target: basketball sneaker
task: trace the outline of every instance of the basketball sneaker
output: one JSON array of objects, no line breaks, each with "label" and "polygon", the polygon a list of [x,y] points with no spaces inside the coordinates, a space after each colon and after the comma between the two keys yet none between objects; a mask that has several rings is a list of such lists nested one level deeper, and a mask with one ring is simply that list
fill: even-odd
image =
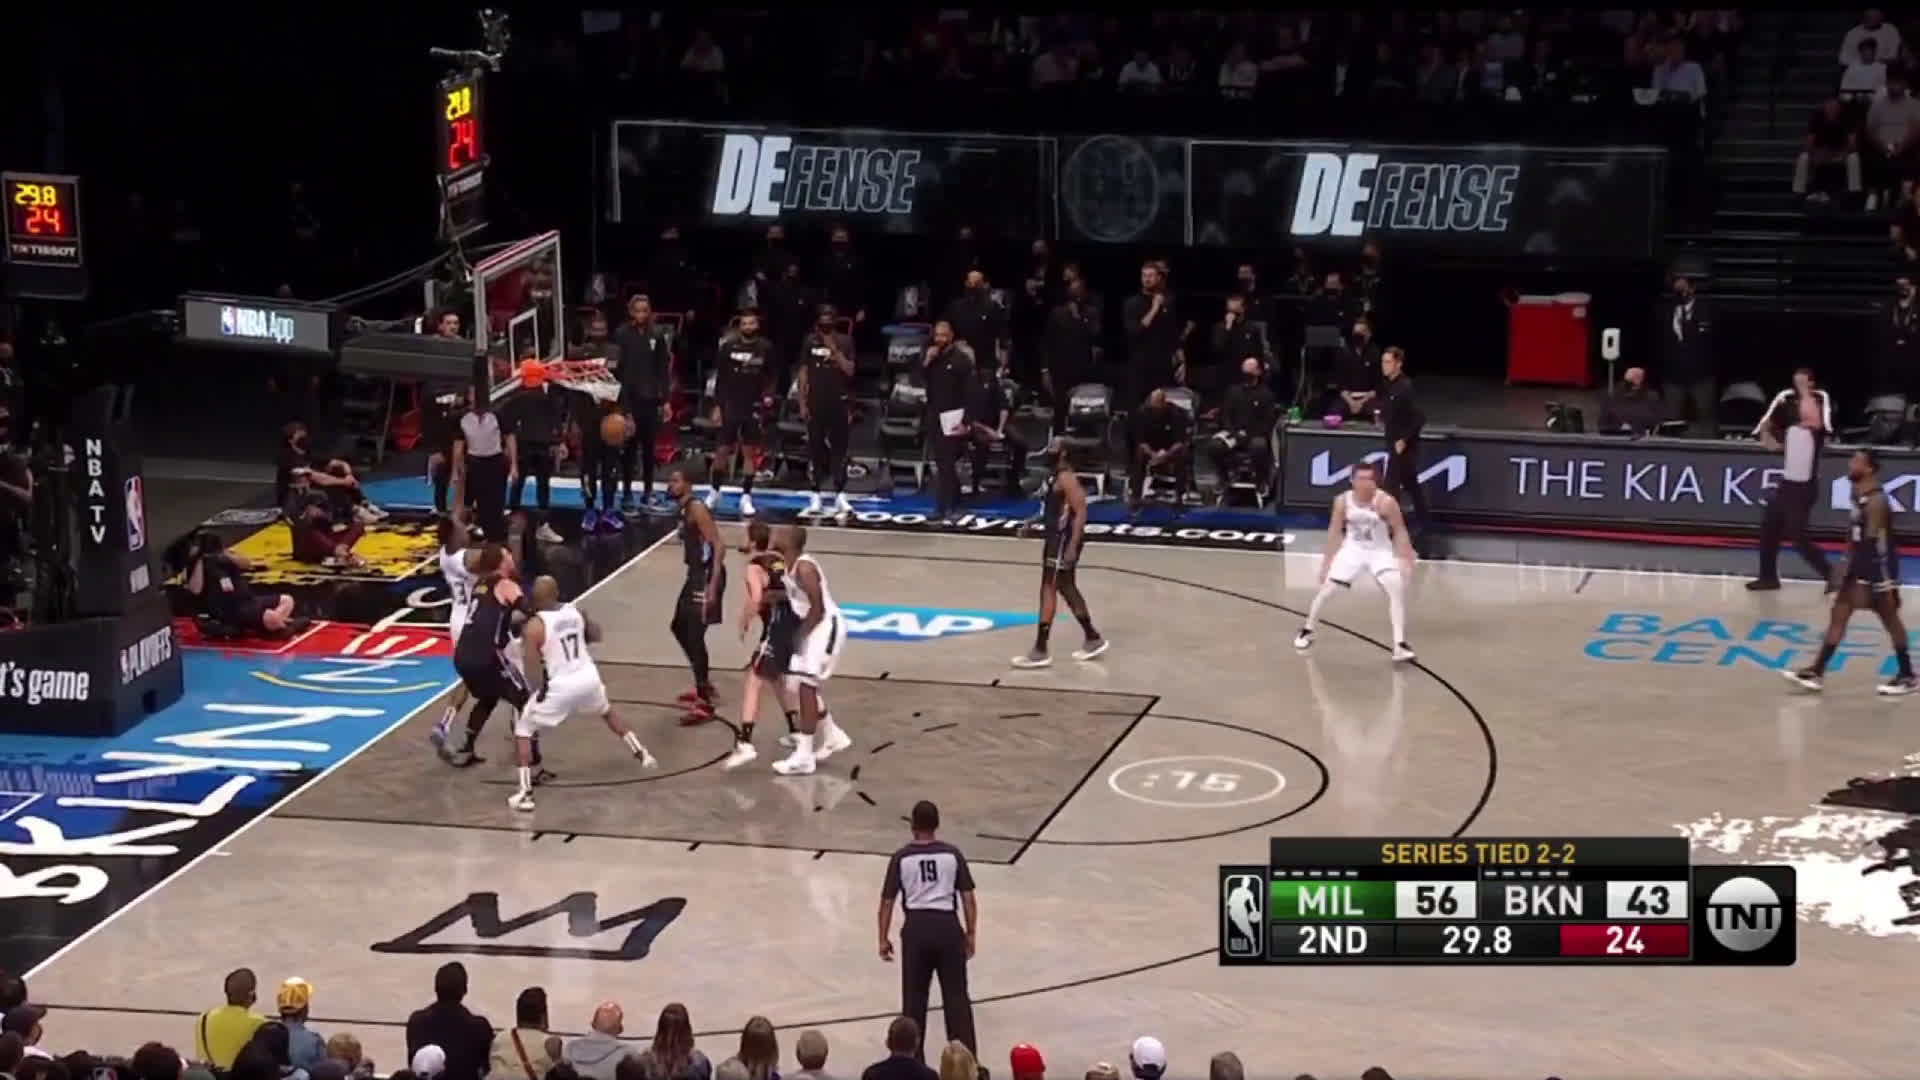
[{"label": "basketball sneaker", "polygon": [[443,751],[458,713],[455,707],[448,705],[445,710],[443,715],[430,732],[429,741],[438,751]]},{"label": "basketball sneaker", "polygon": [[506,801],[509,807],[516,811],[525,813],[534,811],[535,803],[532,792],[528,790],[522,790],[517,792]]},{"label": "basketball sneaker", "polygon": [[1885,696],[1903,696],[1911,694],[1920,689],[1920,679],[1913,675],[1897,675],[1887,682],[1878,687],[1878,693]]},{"label": "basketball sneaker", "polygon": [[834,514],[836,521],[844,523],[853,513],[853,508],[846,494],[842,492],[835,495]]},{"label": "basketball sneaker", "polygon": [[1397,662],[1409,662],[1415,660],[1417,655],[1408,643],[1403,641],[1396,644],[1392,651],[1392,661]]},{"label": "basketball sneaker", "polygon": [[542,542],[550,544],[560,544],[564,542],[563,538],[552,527],[550,523],[542,523],[536,531],[535,536]]},{"label": "basketball sneaker", "polygon": [[815,738],[816,746],[814,753],[816,760],[824,760],[836,753],[852,747],[852,740],[834,721],[830,715],[821,716]]},{"label": "basketball sneaker", "polygon": [[1822,690],[1824,685],[1823,674],[1810,668],[1797,671],[1789,670],[1781,672],[1787,680],[1808,691],[1817,692]]},{"label": "basketball sneaker", "polygon": [[720,488],[716,485],[710,489],[704,500],[705,504],[709,510],[716,510],[719,506],[721,495]]},{"label": "basketball sneaker", "polygon": [[657,767],[657,761],[647,748],[641,743],[637,735],[631,731],[627,731],[621,736],[622,740],[634,758],[640,762],[643,768],[651,769]]},{"label": "basketball sneaker", "polygon": [[723,769],[732,770],[758,759],[757,749],[750,742],[736,742],[733,749],[723,763]]},{"label": "basketball sneaker", "polygon": [[1024,655],[1015,657],[1010,661],[1014,667],[1024,669],[1038,669],[1050,666],[1051,658],[1048,652],[1037,648]]},{"label": "basketball sneaker", "polygon": [[743,492],[740,499],[739,506],[739,514],[743,517],[750,517],[755,516],[755,509],[751,494]]},{"label": "basketball sneaker", "polygon": [[1074,651],[1072,655],[1076,661],[1089,661],[1097,658],[1107,651],[1110,643],[1103,637],[1087,639],[1082,648]]},{"label": "basketball sneaker", "polygon": [[802,733],[797,735],[795,747],[789,756],[773,764],[772,768],[778,774],[785,776],[797,776],[810,775],[817,769],[812,736]]},{"label": "basketball sneaker", "polygon": [[1304,652],[1310,650],[1314,642],[1315,630],[1303,627],[1293,640],[1293,646],[1296,650]]}]

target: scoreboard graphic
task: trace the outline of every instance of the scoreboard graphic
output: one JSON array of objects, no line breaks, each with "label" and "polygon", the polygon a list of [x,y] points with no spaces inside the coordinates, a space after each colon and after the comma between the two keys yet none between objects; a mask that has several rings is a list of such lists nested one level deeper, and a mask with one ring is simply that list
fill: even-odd
[{"label": "scoreboard graphic", "polygon": [[1220,866],[1219,958],[1222,965],[1539,964],[1780,966],[1793,964],[1797,953],[1795,872],[1791,866],[1692,865],[1684,838],[1369,839],[1343,838],[1273,838],[1268,865]]}]

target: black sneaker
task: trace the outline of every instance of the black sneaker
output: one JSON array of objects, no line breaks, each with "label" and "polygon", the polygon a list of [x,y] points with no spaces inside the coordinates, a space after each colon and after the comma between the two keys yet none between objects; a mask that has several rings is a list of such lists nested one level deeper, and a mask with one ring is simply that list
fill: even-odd
[{"label": "black sneaker", "polygon": [[1796,671],[1790,670],[1782,672],[1783,676],[1789,681],[1806,690],[1819,693],[1823,688],[1824,682],[1822,673],[1809,668]]},{"label": "black sneaker", "polygon": [[1745,586],[1746,590],[1754,592],[1777,591],[1782,588],[1781,582],[1776,578],[1765,578],[1749,581]]},{"label": "black sneaker", "polygon": [[1903,696],[1911,694],[1920,689],[1920,678],[1912,674],[1895,675],[1897,676],[1878,687],[1878,693],[1884,696]]},{"label": "black sneaker", "polygon": [[536,786],[552,782],[558,778],[556,774],[549,770],[543,767],[537,767],[532,776],[532,783]]}]

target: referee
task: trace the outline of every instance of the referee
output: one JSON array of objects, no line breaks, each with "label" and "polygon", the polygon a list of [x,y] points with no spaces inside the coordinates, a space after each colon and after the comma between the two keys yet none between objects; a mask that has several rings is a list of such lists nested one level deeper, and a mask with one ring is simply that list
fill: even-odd
[{"label": "referee", "polygon": [[890,928],[896,900],[905,908],[900,947],[903,1002],[901,1013],[915,1022],[921,1033],[920,1057],[924,1060],[924,1038],[932,980],[938,975],[948,1040],[961,1042],[977,1054],[972,1004],[967,983],[967,963],[976,949],[977,915],[974,884],[965,856],[954,846],[936,839],[940,812],[933,802],[922,800],[914,805],[910,818],[912,841],[892,855],[878,911],[879,955],[885,961],[895,958]]},{"label": "referee", "polygon": [[506,535],[505,508],[507,489],[516,479],[515,438],[492,409],[490,395],[484,385],[477,383],[473,389],[468,411],[461,417],[454,447],[454,474],[463,480],[461,498],[455,506],[473,505],[475,512],[474,522],[488,541],[504,542]]},{"label": "referee", "polygon": [[1821,582],[1828,580],[1829,568],[1825,555],[1809,536],[1809,519],[1818,495],[1818,461],[1829,429],[1825,399],[1810,387],[1796,395],[1778,397],[1758,430],[1766,446],[1783,451],[1780,481],[1767,498],[1761,529],[1758,577],[1745,586],[1752,591],[1779,590],[1778,559],[1783,539],[1789,541]]}]

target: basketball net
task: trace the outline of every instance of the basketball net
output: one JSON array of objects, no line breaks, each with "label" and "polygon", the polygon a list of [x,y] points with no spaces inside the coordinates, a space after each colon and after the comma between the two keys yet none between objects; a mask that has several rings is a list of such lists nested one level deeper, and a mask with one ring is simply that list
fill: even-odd
[{"label": "basketball net", "polygon": [[525,360],[520,367],[521,384],[528,389],[536,389],[544,382],[551,382],[569,389],[585,393],[601,402],[617,401],[620,395],[620,386],[604,359],[543,361]]}]

